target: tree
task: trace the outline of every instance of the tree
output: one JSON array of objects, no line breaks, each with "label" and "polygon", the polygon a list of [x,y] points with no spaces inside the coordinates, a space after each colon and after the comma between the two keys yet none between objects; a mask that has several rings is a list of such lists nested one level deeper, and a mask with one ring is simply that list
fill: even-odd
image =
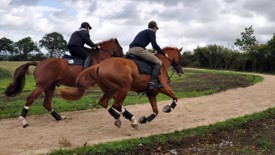
[{"label": "tree", "polygon": [[275,35],[274,33],[272,39],[268,41],[267,45],[268,55],[268,60],[269,58],[268,62],[270,67],[270,71],[273,72],[275,71]]},{"label": "tree", "polygon": [[250,60],[252,61],[252,71],[256,72],[259,71],[263,72],[267,62],[268,53],[267,52],[267,46],[263,44],[259,45],[255,45],[251,47],[251,51],[249,53]]},{"label": "tree", "polygon": [[32,41],[33,40],[29,37],[25,37],[27,38],[22,39],[15,43],[16,48],[17,48],[19,53],[17,53],[23,57],[20,59],[24,60],[27,60],[27,57],[30,52],[40,52],[40,51],[36,43]]},{"label": "tree", "polygon": [[193,50],[194,52],[194,56],[196,59],[195,65],[196,63],[197,65],[197,67],[202,68],[209,68],[209,62],[206,56],[205,57],[206,52],[206,48],[204,47],[200,47],[198,46],[197,48]]},{"label": "tree", "polygon": [[[239,47],[240,49],[241,50],[245,52],[252,52],[251,47],[257,45],[258,43],[258,41],[257,41],[255,36],[253,36],[254,31],[252,27],[252,24],[249,28],[245,28],[245,32],[241,32],[242,39],[236,39],[236,42],[235,40],[234,45]],[[250,57],[246,57],[243,62],[243,71],[245,70],[245,66],[248,64],[246,64],[249,58]],[[249,53],[245,53],[248,55],[249,55]]]},{"label": "tree", "polygon": [[7,53],[13,54],[14,52],[14,44],[13,46],[14,42],[7,38],[4,37],[0,39],[0,53],[9,54]]},{"label": "tree", "polygon": [[249,28],[245,28],[245,32],[241,32],[242,39],[236,39],[236,42],[235,40],[234,45],[239,47],[240,49],[244,51],[248,51],[250,48],[250,47],[258,44],[258,41],[257,41],[255,36],[253,36],[254,31],[252,27],[252,24]]},{"label": "tree", "polygon": [[222,66],[221,64],[223,60],[222,61],[222,56],[224,49],[224,47],[222,46],[217,45],[213,44],[215,45],[209,45],[204,48],[206,48],[206,52],[205,55],[208,60],[209,63],[209,67],[212,69],[216,69]]},{"label": "tree", "polygon": [[227,70],[228,69],[234,69],[234,64],[236,64],[235,60],[237,59],[238,55],[238,51],[235,50],[235,51],[231,49],[225,48],[223,51],[222,58],[223,56],[223,62],[224,60],[223,64],[224,66],[223,68]]},{"label": "tree", "polygon": [[66,52],[67,48],[67,43],[64,39],[62,35],[56,32],[52,32],[54,33],[47,34],[39,41],[40,47],[45,47],[45,49],[49,51],[50,58],[51,57],[55,57],[53,56],[60,57]]}]

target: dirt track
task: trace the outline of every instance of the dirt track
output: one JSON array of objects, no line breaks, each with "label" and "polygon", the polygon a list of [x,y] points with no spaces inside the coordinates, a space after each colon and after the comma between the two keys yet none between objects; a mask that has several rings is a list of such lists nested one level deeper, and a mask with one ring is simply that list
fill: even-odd
[{"label": "dirt track", "polygon": [[[126,139],[136,137],[142,137],[155,134],[173,132],[171,131],[180,130],[197,126],[205,125],[248,114],[267,109],[271,107],[275,107],[275,76],[265,75],[260,75],[265,78],[263,82],[257,84],[246,88],[242,88],[234,89],[212,95],[193,98],[187,98],[179,100],[178,105],[175,110],[168,114],[161,112],[154,121],[144,125],[139,125],[139,130],[136,130],[131,127],[129,121],[122,118],[122,127],[117,129],[114,125],[114,120],[105,109],[93,109],[82,111],[60,113],[67,116],[67,120],[56,122],[49,114],[38,116],[28,116],[29,127],[25,128],[21,128],[21,122],[17,119],[4,119],[0,120],[0,154],[6,155],[9,154],[44,154],[55,148],[70,144],[72,147],[81,146],[86,143],[91,145],[102,142]],[[146,116],[152,113],[150,104],[145,104],[141,105],[134,105],[125,107],[137,117]],[[162,107],[172,102],[170,101],[163,101],[158,103],[160,112]]]}]

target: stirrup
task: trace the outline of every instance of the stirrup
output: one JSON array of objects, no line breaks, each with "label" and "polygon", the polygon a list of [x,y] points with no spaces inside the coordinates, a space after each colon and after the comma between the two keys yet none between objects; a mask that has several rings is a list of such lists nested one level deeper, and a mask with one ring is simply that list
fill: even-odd
[{"label": "stirrup", "polygon": [[149,84],[149,90],[152,90],[157,88],[157,84],[154,82],[150,81]]}]

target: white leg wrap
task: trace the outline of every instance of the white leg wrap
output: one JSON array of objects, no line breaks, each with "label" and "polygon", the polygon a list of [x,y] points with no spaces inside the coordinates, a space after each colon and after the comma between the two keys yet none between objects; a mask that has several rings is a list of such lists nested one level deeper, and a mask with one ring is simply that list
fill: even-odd
[{"label": "white leg wrap", "polygon": [[24,127],[27,123],[27,122],[25,118],[22,120],[23,125]]},{"label": "white leg wrap", "polygon": [[122,106],[121,114],[123,114],[125,112],[125,108],[123,107]]},{"label": "white leg wrap", "polygon": [[23,127],[24,126],[28,124],[26,119],[24,117],[20,116],[19,118],[22,122]]}]

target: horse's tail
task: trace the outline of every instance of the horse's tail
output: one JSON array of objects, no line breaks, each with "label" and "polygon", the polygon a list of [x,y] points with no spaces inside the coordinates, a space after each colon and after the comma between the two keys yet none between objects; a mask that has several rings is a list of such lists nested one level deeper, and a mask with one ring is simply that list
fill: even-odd
[{"label": "horse's tail", "polygon": [[67,100],[79,100],[84,94],[87,89],[91,86],[96,84],[96,80],[97,79],[93,78],[97,76],[98,67],[96,66],[92,66],[94,67],[91,67],[82,71],[78,76],[76,82],[76,87],[62,88],[58,89],[60,92],[60,97],[61,97]]},{"label": "horse's tail", "polygon": [[25,64],[24,64],[20,66],[15,70],[13,78],[13,82],[6,88],[5,93],[6,96],[11,97],[18,95],[21,93],[24,87],[25,83],[25,74],[28,73],[28,69],[30,65],[37,66],[38,63],[36,62],[30,62]]}]

